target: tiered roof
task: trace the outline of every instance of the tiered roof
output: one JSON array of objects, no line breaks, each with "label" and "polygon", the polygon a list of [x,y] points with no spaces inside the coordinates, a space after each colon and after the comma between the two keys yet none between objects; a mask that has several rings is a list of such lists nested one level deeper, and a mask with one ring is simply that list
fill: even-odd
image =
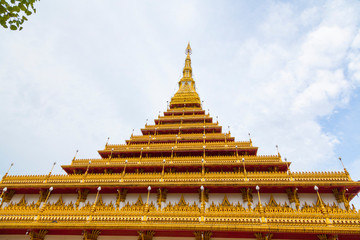
[{"label": "tiered roof", "polygon": [[[309,236],[316,234],[347,234],[351,237],[360,234],[360,215],[358,211],[350,207],[349,202],[360,190],[360,183],[352,181],[346,169],[342,172],[291,172],[289,168],[290,162],[283,161],[280,154],[271,156],[257,156],[258,147],[253,146],[252,141],[237,141],[228,133],[223,132],[221,127],[202,107],[192,74],[190,54],[192,50],[188,44],[183,75],[179,82],[179,89],[172,98],[167,110],[155,120],[153,125],[146,124],[139,136],[132,135],[124,144],[106,144],[104,149],[99,151],[100,159],[73,159],[70,165],[61,166],[68,175],[14,176],[5,175],[0,183],[0,188],[7,188],[2,195],[2,204],[11,194],[40,193],[42,197],[53,186],[53,193],[64,194],[78,192],[78,202],[88,193],[99,193],[98,186],[101,186],[101,193],[117,193],[115,204],[106,205],[102,201],[80,208],[78,203],[66,205],[60,200],[55,204],[49,204],[43,199],[44,205],[20,203],[0,209],[0,233],[4,233],[1,229],[11,229],[15,231],[28,228],[43,229],[95,229],[114,234],[129,230],[148,230],[169,231],[175,228],[184,232],[195,231],[195,236],[199,237],[200,232],[210,235],[206,231],[223,232],[232,232],[233,236],[255,236],[260,240],[263,232],[274,233],[281,237],[281,233],[287,232]],[[200,193],[199,199],[200,205],[185,202],[183,196],[178,204],[160,207],[168,193]],[[225,196],[221,205],[212,204],[206,208],[207,197],[208,193],[238,193],[242,195],[243,203],[231,204]],[[142,193],[157,193],[159,208],[156,203],[144,202],[140,199],[133,205],[128,203],[121,209],[119,203],[126,198],[126,193]],[[269,203],[261,204],[260,193],[284,193],[295,207],[279,204],[272,198]],[[298,193],[312,193],[317,195],[319,202],[315,205],[300,205]],[[345,208],[327,205],[321,201],[321,193],[334,193],[338,203],[344,203]],[[260,202],[257,206],[252,206],[253,196],[257,191]],[[155,233],[147,231],[143,233],[149,236]],[[314,184],[319,188],[318,192],[314,192]]]}]

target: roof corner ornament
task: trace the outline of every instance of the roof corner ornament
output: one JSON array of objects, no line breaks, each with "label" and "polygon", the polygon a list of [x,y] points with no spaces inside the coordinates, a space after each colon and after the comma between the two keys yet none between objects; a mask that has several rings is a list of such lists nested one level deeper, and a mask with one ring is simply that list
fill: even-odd
[{"label": "roof corner ornament", "polygon": [[351,179],[350,176],[350,175],[346,168],[345,167],[341,157],[338,158],[341,163],[345,173],[349,179]]}]

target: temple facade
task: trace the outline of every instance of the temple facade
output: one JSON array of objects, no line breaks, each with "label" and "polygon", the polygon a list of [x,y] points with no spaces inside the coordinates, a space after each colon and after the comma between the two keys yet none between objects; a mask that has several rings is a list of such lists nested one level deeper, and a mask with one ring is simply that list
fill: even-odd
[{"label": "temple facade", "polygon": [[191,48],[188,44],[182,78],[179,82],[179,89],[171,99],[165,112],[156,118],[153,124],[147,124],[141,129],[142,135],[133,135],[123,144],[106,144],[104,149],[99,151],[100,159],[73,159],[71,164],[61,166],[67,174],[57,175],[49,173],[44,175],[18,176],[5,174],[0,183],[0,239],[9,239],[53,240],[57,239],[84,240],[105,240],[109,239],[156,240],[179,239],[196,240],[255,239],[259,240],[292,239],[345,240],[360,239],[360,212],[351,205],[350,201],[360,190],[360,182],[353,181],[346,170],[338,172],[294,172],[289,169],[290,163],[279,155],[257,155],[257,148],[250,139],[246,141],[238,141],[228,132],[224,132],[219,124],[203,109],[192,75],[191,58]]}]

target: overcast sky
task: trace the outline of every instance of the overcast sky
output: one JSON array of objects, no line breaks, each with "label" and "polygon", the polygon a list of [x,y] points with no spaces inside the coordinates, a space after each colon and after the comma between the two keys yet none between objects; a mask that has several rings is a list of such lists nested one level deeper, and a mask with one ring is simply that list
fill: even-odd
[{"label": "overcast sky", "polygon": [[55,173],[63,173],[59,165],[70,164],[77,148],[79,158],[98,158],[97,150],[103,149],[106,139],[110,136],[110,143],[123,143],[131,134],[133,128],[138,135],[147,118],[152,119],[166,109],[166,103],[174,93],[181,75],[185,57],[184,51],[189,40],[193,49],[192,66],[197,88],[206,108],[215,119],[217,115],[224,131],[230,130],[237,141],[248,140],[249,131],[254,145],[259,147],[258,153],[262,155],[277,154],[275,145],[279,145],[280,154],[292,162],[292,171],[316,171],[343,170],[337,157],[341,156],[353,179],[360,180],[360,98],[359,94],[360,76],[360,5],[358,1],[120,1],[77,1],[54,0],[36,2],[37,13],[29,17],[21,32],[0,29],[0,154],[1,174],[5,174],[11,162],[16,163],[9,174],[47,174],[56,160]]}]

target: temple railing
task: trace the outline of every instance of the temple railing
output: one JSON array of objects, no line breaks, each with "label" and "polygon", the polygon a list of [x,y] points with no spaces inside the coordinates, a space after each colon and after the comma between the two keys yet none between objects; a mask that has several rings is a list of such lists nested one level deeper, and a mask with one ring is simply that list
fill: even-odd
[{"label": "temple railing", "polygon": [[[180,142],[176,143],[176,144],[172,142],[170,143],[165,143],[151,142],[150,146],[148,143],[142,144],[136,144],[135,146],[124,144],[113,144],[115,145],[108,144],[105,149],[106,150],[107,150],[118,147],[128,147],[132,147],[136,148],[140,147],[144,147],[146,148],[154,146],[155,145],[174,146],[190,145],[190,147],[194,145],[199,145],[203,146],[205,144],[202,142]],[[211,142],[206,142],[206,147],[207,145],[212,146],[226,146],[231,147],[229,146],[236,147],[234,146],[243,147],[249,147],[251,143],[249,142],[229,142],[225,143],[224,141],[213,141]]]},{"label": "temple railing", "polygon": [[[179,135],[175,134],[157,135],[133,135],[131,140],[139,138],[144,139],[148,138],[148,136],[160,138],[158,139],[173,139],[177,136],[178,138],[185,139],[192,139],[190,138],[198,139],[200,136],[202,139],[203,135],[202,133],[192,134],[190,133],[188,134],[186,133]],[[227,133],[206,133],[206,137],[208,138],[215,137],[223,136],[222,137],[226,136],[227,137],[231,137],[231,134]],[[250,142],[248,141],[243,141],[244,142]],[[239,142],[243,142],[241,141],[239,141]]]},{"label": "temple railing", "polygon": [[257,149],[257,147],[253,147],[250,143],[246,142],[227,142],[227,143],[219,141],[220,142],[206,142],[205,144],[202,142],[181,142],[176,144],[174,143],[157,143],[145,144],[125,145],[127,144],[119,145],[107,145],[103,151],[111,151],[112,149],[117,150],[130,150],[128,151],[135,150],[145,150],[149,151],[158,150],[168,150],[172,148],[175,150],[187,150],[198,149],[202,150],[205,146],[206,149],[217,150],[230,149],[234,150],[237,146],[239,150],[246,148]]},{"label": "temple railing", "polygon": [[[174,167],[177,164],[184,164],[189,163],[194,164],[201,163],[203,157],[195,156],[177,156],[172,158],[170,157],[145,157],[141,158],[137,157],[131,158],[132,157],[122,158],[100,159],[77,159],[73,160],[71,165],[76,166],[85,166],[89,165],[89,161],[91,161],[90,166],[99,165],[125,165],[125,160],[129,160],[127,164],[135,164],[140,166],[144,164],[157,164],[162,165],[165,158],[167,165],[171,161]],[[206,156],[204,165],[210,164],[223,163],[239,163],[244,157],[245,164],[258,163],[284,163],[278,155],[259,155],[255,156]]]},{"label": "temple railing", "polygon": [[222,127],[217,123],[210,123],[206,122],[205,124],[201,122],[197,123],[185,123],[187,122],[180,124],[168,124],[150,125],[146,125],[146,127],[141,130],[145,130],[154,129],[156,128],[161,129],[165,129],[169,128],[173,129],[186,128],[203,128],[204,126],[208,128],[209,127]]},{"label": "temple railing", "polygon": [[[191,140],[201,141],[205,140],[203,134],[184,134],[176,135],[172,134],[174,135],[150,135],[134,136],[129,140],[127,140],[128,144],[135,144],[138,142],[148,142],[150,138],[151,142],[161,141],[170,141],[175,142],[176,140],[178,141]],[[206,140],[221,139],[222,142],[227,141],[234,141],[234,137],[231,137],[230,134],[224,134],[221,133],[217,134],[206,134],[205,139]],[[251,143],[248,141],[238,141],[236,142],[245,143]]]},{"label": "temple railing", "polygon": [[198,119],[196,120],[201,119],[210,119],[214,118],[209,115],[197,115],[193,114],[195,115],[176,115],[172,116],[172,115],[159,116],[157,120],[163,120],[174,119],[178,120],[185,119]]},{"label": "temple railing", "polygon": [[275,181],[278,182],[307,182],[311,183],[316,181],[320,183],[337,181],[347,182],[351,181],[345,172],[324,172],[292,173],[288,174],[287,172],[260,172],[247,172],[246,174],[242,172],[209,172],[202,174],[199,172],[184,172],[166,173],[162,174],[158,172],[128,173],[102,174],[104,173],[94,174],[82,174],[60,175],[11,176],[5,176],[2,180],[1,185],[35,184],[72,184],[76,183],[80,184],[87,183],[94,183],[98,184],[107,183],[121,182],[125,183],[130,182],[148,183],[155,182],[177,182],[182,183],[191,181],[194,182],[210,182],[214,183],[229,182],[257,182],[270,183]]},{"label": "temple railing", "polygon": [[[323,208],[315,205],[311,206],[303,206],[299,209],[295,209],[285,205],[271,206],[265,205],[261,207],[259,205],[248,208],[243,207],[242,204],[232,204],[225,206],[222,204],[207,206],[202,213],[198,203],[173,204],[169,203],[162,208],[157,207],[152,201],[148,204],[126,203],[125,206],[119,207],[112,203],[97,205],[87,203],[82,207],[78,208],[72,203],[67,204],[63,203],[58,204],[54,203],[41,207],[31,204],[19,206],[15,204],[0,208],[0,220],[2,227],[16,223],[19,228],[24,224],[53,224],[52,228],[61,227],[65,224],[77,223],[76,225],[83,223],[87,226],[95,223],[97,227],[111,223],[121,224],[123,227],[130,223],[154,224],[159,223],[165,223],[170,226],[173,224],[184,223],[200,224],[205,227],[208,224],[225,224],[227,229],[235,225],[238,228],[242,226],[247,227],[266,226],[267,229],[272,227],[281,228],[291,227],[295,232],[294,228],[300,228],[301,232],[314,231],[314,227],[320,228],[324,231],[338,231],[342,229],[348,233],[355,231],[360,234],[360,212],[355,209],[344,210],[335,205],[331,206],[327,205]],[[146,221],[143,220],[146,215]]]}]

